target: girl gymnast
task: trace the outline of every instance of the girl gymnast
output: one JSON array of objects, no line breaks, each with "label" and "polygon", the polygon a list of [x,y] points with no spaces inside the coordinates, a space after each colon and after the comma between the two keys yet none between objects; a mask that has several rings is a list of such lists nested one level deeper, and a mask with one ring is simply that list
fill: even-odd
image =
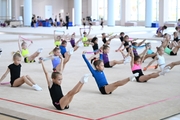
[{"label": "girl gymnast", "polygon": [[[129,49],[131,52],[131,69],[133,74],[138,74],[136,77],[136,81],[139,82],[144,83],[142,82],[147,82],[149,80],[153,78],[156,78],[160,76],[161,75],[163,75],[169,71],[167,68],[164,68],[163,71],[155,73],[147,74],[149,75],[144,75],[141,68],[141,65],[144,60],[145,54],[146,52],[144,54],[142,60],[140,56],[134,56],[132,49],[133,48],[129,48]],[[146,51],[147,51],[148,47],[146,47]]]},{"label": "girl gymnast", "polygon": [[92,43],[92,47],[94,52],[95,52],[95,54],[97,53],[95,51],[97,51],[99,50],[98,43],[98,38],[97,37],[93,37],[91,41]]},{"label": "girl gymnast", "polygon": [[121,32],[119,36],[119,38],[121,41],[122,43],[124,38],[125,33],[123,32]]},{"label": "girl gymnast", "polygon": [[[95,69],[95,71],[87,59],[85,55],[87,53],[85,52],[84,51],[82,56],[90,71],[96,82],[100,92],[102,93],[100,94],[110,94],[116,89],[119,87],[124,85],[130,81],[133,81],[135,76],[137,75],[135,74],[132,76],[128,78],[121,80],[118,81],[110,84],[108,84],[106,77],[103,71],[104,69],[104,64],[102,60],[98,60],[94,61],[94,64],[93,62]],[[100,58],[102,59],[102,54],[100,54]]]},{"label": "girl gymnast", "polygon": [[[103,41],[104,45],[110,45],[110,43],[112,39],[116,38],[117,35],[111,36],[112,34],[107,35],[105,33],[102,33],[102,41]],[[107,37],[109,37],[109,39],[108,40],[106,40]],[[111,37],[110,37],[111,36]]]},{"label": "girl gymnast", "polygon": [[34,90],[39,91],[43,89],[37,85],[31,78],[29,75],[27,75],[20,77],[21,71],[21,66],[20,61],[21,63],[21,57],[20,53],[16,52],[15,54],[14,52],[13,59],[13,63],[9,65],[6,71],[1,78],[0,81],[1,82],[3,81],[9,72],[10,72],[10,76],[11,80],[10,78],[11,87],[18,87],[25,83],[30,86],[34,89]]},{"label": "girl gymnast", "polygon": [[176,46],[177,46],[180,39],[178,39],[178,37],[177,32],[174,32],[173,34],[174,38],[173,41],[169,42],[168,46],[167,47],[171,49]]},{"label": "girl gymnast", "polygon": [[84,84],[88,82],[88,76],[87,74],[83,76],[81,80],[77,83],[75,87],[71,90],[64,96],[62,92],[61,85],[63,76],[62,78],[62,76],[63,68],[62,70],[63,66],[63,58],[64,57],[60,56],[62,62],[60,63],[59,68],[60,66],[59,70],[61,71],[53,72],[51,75],[51,79],[50,79],[47,71],[44,65],[42,60],[41,62],[44,73],[45,74],[48,86],[48,87],[52,101],[52,103],[57,110],[61,110],[68,109],[69,107],[69,105],[73,98],[75,94],[77,94],[81,89]]},{"label": "girl gymnast", "polygon": [[159,27],[156,32],[157,35],[155,36],[159,37],[163,37],[163,32],[166,28],[167,30],[167,26],[164,25],[164,26]]},{"label": "girl gymnast", "polygon": [[82,41],[84,45],[84,47],[88,47],[90,43],[88,39],[88,37],[91,31],[90,27],[89,30],[89,32],[88,33],[84,31],[82,35],[81,29],[83,28],[80,28],[80,36],[82,36]]},{"label": "girl gymnast", "polygon": [[24,40],[21,44],[20,41],[21,40],[18,41],[19,49],[21,53],[24,58],[24,62],[26,63],[30,63],[35,62],[35,58],[39,56],[39,55],[42,51],[44,49],[40,48],[34,53],[35,54],[29,55],[29,50],[28,49],[32,43],[31,41],[31,44],[27,45],[27,44]]},{"label": "girl gymnast", "polygon": [[102,17],[101,19],[101,23],[99,24],[103,27],[101,28],[103,31],[104,25],[104,21]]},{"label": "girl gymnast", "polygon": [[[130,44],[133,40],[129,40],[129,36],[127,35],[125,35],[122,42],[120,46],[116,51],[116,52],[120,50],[121,50],[121,49],[124,45],[124,49],[122,49],[122,52],[125,48],[128,53],[129,51],[128,52],[130,45]],[[133,39],[135,40],[137,39]]]},{"label": "girl gymnast", "polygon": [[170,40],[170,36],[168,34],[165,36],[165,40],[163,41],[162,42],[161,48],[162,46],[164,48],[164,52],[171,56],[176,56],[178,51],[179,51],[180,46],[180,42],[178,42],[177,46],[175,46],[172,50],[169,48],[168,47]]},{"label": "girl gymnast", "polygon": [[56,30],[54,30],[54,42],[56,47],[59,47],[61,44],[62,39],[64,36],[65,32],[63,32],[63,35],[59,36],[61,35],[56,36]]},{"label": "girl gymnast", "polygon": [[177,26],[180,26],[180,19],[178,19]]},{"label": "girl gymnast", "polygon": [[109,61],[108,54],[110,50],[109,46],[104,45],[103,48],[103,55],[102,53],[103,58],[102,56],[103,60],[102,58],[104,65],[105,68],[111,68],[116,65],[119,64],[123,64],[124,62],[124,64],[128,62],[128,60],[127,59],[116,61],[118,60]]},{"label": "girl gymnast", "polygon": [[166,63],[165,64],[165,59],[163,55],[164,55],[164,48],[162,47],[157,47],[157,54],[155,58],[155,59],[152,60],[144,69],[145,72],[149,66],[151,66],[152,63],[157,60],[157,64],[155,68],[156,70],[158,66],[160,67],[160,71],[163,71],[164,68]]}]

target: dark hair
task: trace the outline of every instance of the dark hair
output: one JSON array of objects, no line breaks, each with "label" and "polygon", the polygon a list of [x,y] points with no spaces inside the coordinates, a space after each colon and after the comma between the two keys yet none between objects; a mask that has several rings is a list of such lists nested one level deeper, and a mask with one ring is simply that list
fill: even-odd
[{"label": "dark hair", "polygon": [[122,35],[126,33],[122,32],[119,34]]},{"label": "dark hair", "polygon": [[55,52],[61,49],[59,47],[55,47],[53,50],[53,52]]},{"label": "dark hair", "polygon": [[56,79],[58,75],[62,75],[58,72],[53,72],[51,75],[52,80],[53,79]]},{"label": "dark hair", "polygon": [[85,18],[82,19],[85,20]]},{"label": "dark hair", "polygon": [[68,42],[64,40],[63,40],[61,44],[66,44]]},{"label": "dark hair", "polygon": [[133,42],[132,45],[135,46],[136,46],[137,42]]},{"label": "dark hair", "polygon": [[136,61],[140,59],[142,57],[138,56],[134,56],[134,61]]},{"label": "dark hair", "polygon": [[103,51],[107,49],[108,48],[110,47],[107,45],[103,45]]},{"label": "dark hair", "polygon": [[94,38],[90,41],[93,43],[99,38],[95,37],[92,37]]},{"label": "dark hair", "polygon": [[165,25],[162,27],[165,29],[167,29],[167,26]]},{"label": "dark hair", "polygon": [[24,40],[21,44],[22,47],[24,45],[27,44]]},{"label": "dark hair", "polygon": [[175,28],[176,32],[178,29],[177,25]]},{"label": "dark hair", "polygon": [[102,33],[102,35],[105,35],[105,33]]},{"label": "dark hair", "polygon": [[100,19],[103,20],[103,18]]},{"label": "dark hair", "polygon": [[96,69],[96,66],[99,66],[101,62],[104,62],[101,60],[95,60],[93,63],[93,64]]},{"label": "dark hair", "polygon": [[178,32],[173,32],[173,35],[176,35],[174,34]]},{"label": "dark hair", "polygon": [[83,34],[88,34],[85,32],[83,32]]}]

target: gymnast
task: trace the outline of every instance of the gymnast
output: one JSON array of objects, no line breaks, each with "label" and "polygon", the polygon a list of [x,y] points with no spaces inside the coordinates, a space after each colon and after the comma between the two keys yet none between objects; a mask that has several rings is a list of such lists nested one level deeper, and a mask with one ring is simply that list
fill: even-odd
[{"label": "gymnast", "polygon": [[51,80],[48,74],[47,70],[46,70],[42,60],[40,60],[41,64],[42,64],[42,68],[46,77],[47,82],[48,86],[48,87],[52,101],[52,103],[57,110],[61,110],[68,109],[69,107],[69,105],[73,98],[75,94],[77,94],[81,89],[84,84],[88,82],[88,75],[86,74],[83,76],[81,80],[77,83],[75,87],[71,90],[64,96],[62,92],[61,85],[63,77],[62,78],[63,67],[63,63],[64,59],[61,55],[60,57],[61,61],[60,65],[58,65],[59,69],[57,69],[61,71],[52,72],[51,76]]}]

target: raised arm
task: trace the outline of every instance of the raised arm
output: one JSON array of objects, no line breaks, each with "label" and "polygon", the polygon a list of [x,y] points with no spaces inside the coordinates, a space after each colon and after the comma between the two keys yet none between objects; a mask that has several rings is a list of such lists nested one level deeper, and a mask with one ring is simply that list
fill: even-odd
[{"label": "raised arm", "polygon": [[4,73],[0,80],[0,84],[1,82],[1,80],[2,82],[10,71],[10,69],[8,67],[5,73]]},{"label": "raised arm", "polygon": [[138,46],[140,46],[147,40],[145,39],[139,43],[138,42]]},{"label": "raised arm", "polygon": [[63,73],[64,65],[64,57],[63,59],[62,55],[59,56],[61,60],[60,64],[57,66],[57,71],[62,74]]},{"label": "raised arm", "polygon": [[40,61],[42,65],[43,71],[46,77],[47,82],[49,89],[52,85],[52,82],[50,78],[46,69],[45,68],[44,64],[42,60],[40,60]]},{"label": "raised arm", "polygon": [[80,35],[82,38],[82,35],[81,28],[79,29],[80,31]]},{"label": "raised arm", "polygon": [[18,43],[19,51],[22,52],[21,43],[19,38]]},{"label": "raised arm", "polygon": [[147,51],[149,48],[150,47],[146,47],[146,48],[143,52],[142,56],[143,56],[141,60],[141,64],[142,64],[145,58],[145,56],[147,52]]},{"label": "raised arm", "polygon": [[88,31],[87,37],[90,35],[91,29],[90,27],[89,29],[89,33]]},{"label": "raised arm", "polygon": [[132,69],[134,65],[134,54],[132,48],[129,48],[131,58],[131,62],[130,63]]},{"label": "raised arm", "polygon": [[94,69],[93,68],[87,59],[85,55],[86,52],[83,52],[82,56],[84,60],[92,74],[94,73]]},{"label": "raised arm", "polygon": [[54,42],[56,42],[56,33],[55,35],[56,30],[54,30]]}]

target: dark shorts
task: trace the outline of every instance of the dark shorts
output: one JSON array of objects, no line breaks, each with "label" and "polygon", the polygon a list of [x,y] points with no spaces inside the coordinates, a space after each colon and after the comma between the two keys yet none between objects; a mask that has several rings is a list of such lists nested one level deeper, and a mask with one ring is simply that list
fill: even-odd
[{"label": "dark shorts", "polygon": [[[139,78],[144,75],[142,71],[143,70],[136,70],[132,71],[134,73],[132,74],[139,73],[139,76],[137,77],[135,77],[137,82],[138,82],[144,83],[140,81],[139,80]],[[143,81],[146,82],[148,81]]]},{"label": "dark shorts", "polygon": [[105,63],[104,62],[104,67],[107,68],[112,68],[112,66],[110,66],[109,62]]},{"label": "dark shorts", "polygon": [[86,23],[83,23],[83,26],[86,26]]},{"label": "dark shorts", "polygon": [[171,51],[170,54],[170,56],[176,56],[178,54],[176,53],[175,55],[173,51]]},{"label": "dark shorts", "polygon": [[26,63],[30,63],[37,62],[35,60],[29,61],[27,56],[26,58],[25,56],[24,61]]},{"label": "dark shorts", "polygon": [[65,54],[62,54],[63,58],[65,58]]},{"label": "dark shorts", "polygon": [[[105,88],[106,84],[105,86],[99,88],[99,89],[102,95],[103,94],[109,94],[107,93],[106,93]],[[108,93],[111,94],[113,92]]]},{"label": "dark shorts", "polygon": [[65,107],[66,108],[62,109],[60,105],[54,104],[53,104],[57,110],[61,110],[69,109],[69,106],[65,106]]}]

